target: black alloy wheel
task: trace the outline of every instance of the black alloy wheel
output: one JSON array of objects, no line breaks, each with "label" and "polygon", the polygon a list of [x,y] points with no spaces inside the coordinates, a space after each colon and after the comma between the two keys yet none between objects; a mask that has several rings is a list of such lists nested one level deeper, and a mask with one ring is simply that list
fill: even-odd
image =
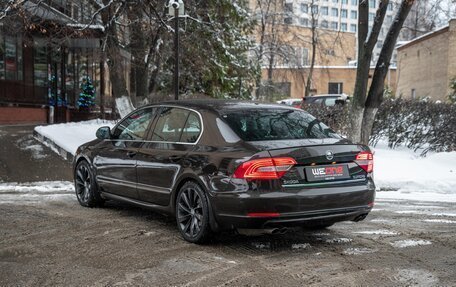
[{"label": "black alloy wheel", "polygon": [[185,240],[194,243],[203,243],[210,237],[209,214],[209,210],[206,196],[205,194],[199,185],[193,182],[186,182],[179,191],[176,201],[176,217],[178,228]]},{"label": "black alloy wheel", "polygon": [[77,198],[79,202],[82,206],[89,207],[101,206],[104,202],[100,195],[93,175],[90,168],[89,164],[84,160],[77,164],[75,171],[75,190]]}]

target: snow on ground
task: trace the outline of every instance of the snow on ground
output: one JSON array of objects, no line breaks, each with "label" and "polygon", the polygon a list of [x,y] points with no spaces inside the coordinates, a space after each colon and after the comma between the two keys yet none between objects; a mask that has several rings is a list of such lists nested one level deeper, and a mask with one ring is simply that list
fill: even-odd
[{"label": "snow on ground", "polygon": [[75,201],[74,184],[68,181],[46,181],[42,182],[16,183],[14,182],[0,183],[0,204],[34,204],[49,201],[60,201],[64,200],[71,201]]},{"label": "snow on ground", "polygon": [[396,248],[402,248],[418,246],[425,245],[431,245],[432,243],[431,241],[425,240],[417,240],[405,239],[407,240],[402,240],[396,241],[391,243],[392,246]]},{"label": "snow on ground", "polygon": [[373,253],[378,251],[374,249],[366,248],[362,247],[358,248],[354,247],[356,248],[348,248],[342,252],[347,255],[357,255],[368,254]]},{"label": "snow on ground", "polygon": [[35,127],[35,131],[53,141],[57,145],[74,155],[76,151],[79,146],[96,138],[96,132],[99,127],[106,126],[112,127],[116,124],[112,121],[108,121],[98,119],[94,120],[80,122],[73,122],[61,124],[57,124],[44,126],[39,126]]},{"label": "snow on ground", "polygon": [[387,230],[383,230],[384,229],[380,230],[372,230],[360,231],[352,232],[356,234],[374,235],[389,235],[391,236],[400,234],[398,232]]},{"label": "snow on ground", "polygon": [[[414,200],[444,202],[456,202],[456,152],[428,153],[427,157],[421,157],[419,152],[415,152],[404,147],[400,147],[393,150],[387,147],[386,142],[380,141],[378,145],[374,148],[374,176],[377,188],[378,188],[377,199],[386,200],[393,199]],[[114,122],[110,121],[94,120],[76,123],[71,123],[43,126],[39,126],[35,128],[37,132],[50,139],[56,144],[72,154],[74,154],[78,146],[95,138],[95,133],[98,128],[102,126],[114,126]]]},{"label": "snow on ground", "polygon": [[11,193],[54,193],[63,192],[74,191],[74,183],[67,181],[44,181],[40,182],[18,183],[13,182],[5,183],[0,183],[0,194]]},{"label": "snow on ground", "polygon": [[[404,147],[400,147],[393,150],[388,148],[386,142],[382,141],[375,147],[374,162],[374,176],[377,187],[381,190],[396,190],[400,193],[379,193],[379,198],[392,198],[413,199],[413,195],[417,192],[440,193],[451,193],[456,194],[456,152],[428,153],[427,157],[420,157],[419,153],[414,152]],[[432,200],[432,194],[423,195],[422,200]],[[456,200],[456,195],[451,201]],[[407,192],[413,192],[413,194],[407,194]],[[395,197],[389,197],[390,194]]]}]

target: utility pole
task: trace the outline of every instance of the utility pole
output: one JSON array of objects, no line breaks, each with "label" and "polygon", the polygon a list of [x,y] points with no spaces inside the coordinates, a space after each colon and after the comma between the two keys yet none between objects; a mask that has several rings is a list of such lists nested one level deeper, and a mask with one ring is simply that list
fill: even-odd
[{"label": "utility pole", "polygon": [[169,16],[174,16],[174,47],[175,51],[174,52],[175,56],[174,79],[174,90],[175,100],[178,100],[179,96],[179,17],[184,15],[184,4],[182,0],[169,0]]},{"label": "utility pole", "polygon": [[174,14],[175,20],[174,18],[175,23],[174,34],[175,57],[174,80],[174,86],[175,100],[179,100],[179,3],[176,5],[173,4],[174,9]]}]

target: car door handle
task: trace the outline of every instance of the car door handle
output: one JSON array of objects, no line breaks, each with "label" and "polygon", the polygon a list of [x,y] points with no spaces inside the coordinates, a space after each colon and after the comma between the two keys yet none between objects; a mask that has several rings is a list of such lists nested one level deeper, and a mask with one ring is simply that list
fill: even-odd
[{"label": "car door handle", "polygon": [[135,156],[137,153],[134,151],[128,151],[127,154],[127,156],[131,158]]}]

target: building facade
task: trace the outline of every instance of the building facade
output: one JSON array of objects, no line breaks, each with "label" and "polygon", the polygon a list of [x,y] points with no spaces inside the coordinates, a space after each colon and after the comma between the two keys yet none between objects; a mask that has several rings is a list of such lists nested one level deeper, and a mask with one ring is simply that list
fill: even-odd
[{"label": "building facade", "polygon": [[[308,27],[312,26],[312,12],[316,16],[317,20],[316,26],[321,29],[328,29],[334,31],[346,32],[353,33],[357,38],[358,22],[358,0],[285,0],[285,9],[289,12],[285,21],[290,24]],[[378,40],[373,52],[373,64],[377,61],[384,41],[397,9],[399,1],[391,0],[388,6],[383,25],[379,35]],[[379,4],[379,0],[369,0],[369,28],[372,28],[377,9]],[[396,54],[394,54],[392,60],[393,66],[396,61]]]},{"label": "building facade", "polygon": [[[99,111],[100,103],[107,109],[110,105],[110,94],[109,71],[103,62],[100,48],[103,29],[101,25],[85,25],[90,22],[95,9],[84,1],[48,0],[46,1],[28,1],[22,6],[19,14],[23,13],[29,17],[30,21],[22,19],[18,16],[7,17],[0,22],[0,124],[15,123],[34,123],[63,122],[97,116],[93,113]],[[94,87],[96,105],[90,109],[82,111],[78,104],[79,95],[82,91],[82,83],[87,80],[91,81]],[[126,66],[128,61],[128,55],[125,55]]]},{"label": "building facade", "polygon": [[397,95],[406,98],[417,99],[430,98],[435,101],[448,101],[448,96],[450,92],[450,84],[456,77],[456,19],[452,19],[447,26],[441,28],[417,38],[399,47],[398,48],[398,69],[397,80],[398,82]]},{"label": "building facade", "polygon": [[[259,23],[256,35],[256,43],[262,43],[261,31],[268,36],[274,35],[273,39],[281,45],[287,48],[292,47],[292,53],[280,52],[276,55],[274,61],[267,57],[262,62],[262,77],[267,88],[277,86],[277,91],[272,99],[292,97],[293,98],[303,98],[308,74],[310,70],[312,50],[312,30],[315,29],[317,42],[315,46],[316,54],[314,71],[311,84],[311,94],[345,93],[351,95],[354,89],[356,74],[357,46],[358,14],[358,0],[298,0],[256,1],[252,0],[248,2]],[[393,20],[397,1],[392,1],[388,7],[384,25],[380,33],[378,42],[375,47],[372,64],[374,64],[379,55],[389,28]],[[385,83],[394,93],[396,86],[395,53]],[[370,0],[369,5],[369,26],[372,27],[379,0]],[[282,54],[296,55],[285,61],[278,60]]]}]

